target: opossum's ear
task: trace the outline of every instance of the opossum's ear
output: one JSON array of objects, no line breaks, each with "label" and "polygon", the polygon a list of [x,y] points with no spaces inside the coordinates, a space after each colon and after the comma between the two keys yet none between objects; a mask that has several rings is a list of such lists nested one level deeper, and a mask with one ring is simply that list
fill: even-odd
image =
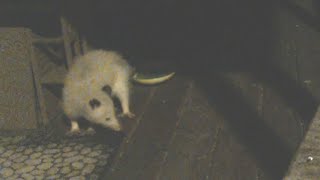
[{"label": "opossum's ear", "polygon": [[102,103],[98,100],[94,98],[90,100],[89,103],[90,107],[93,109],[94,109],[100,106],[101,104]]},{"label": "opossum's ear", "polygon": [[102,87],[102,91],[103,91],[110,95],[112,94],[112,90],[110,86],[109,85],[105,85],[107,86]]}]

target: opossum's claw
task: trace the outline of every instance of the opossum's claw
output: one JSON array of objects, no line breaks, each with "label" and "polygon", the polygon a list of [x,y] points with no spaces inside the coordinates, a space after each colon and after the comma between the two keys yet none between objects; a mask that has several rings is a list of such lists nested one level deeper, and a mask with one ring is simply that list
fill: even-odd
[{"label": "opossum's claw", "polygon": [[127,113],[122,113],[118,116],[123,117],[134,118],[135,116],[135,114],[130,112],[125,112]]}]

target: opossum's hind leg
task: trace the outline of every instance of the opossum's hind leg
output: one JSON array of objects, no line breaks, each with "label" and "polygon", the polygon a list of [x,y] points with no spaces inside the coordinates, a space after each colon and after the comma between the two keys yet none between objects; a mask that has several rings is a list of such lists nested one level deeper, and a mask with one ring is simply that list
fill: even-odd
[{"label": "opossum's hind leg", "polygon": [[130,118],[134,118],[135,116],[135,114],[130,111],[129,93],[129,87],[127,83],[129,83],[126,81],[118,81],[115,85],[113,91],[113,92],[118,98],[121,104],[122,109],[122,113],[119,115],[123,117],[126,116]]},{"label": "opossum's hind leg", "polygon": [[71,127],[70,132],[80,132],[80,130],[78,122],[75,120],[71,120]]},{"label": "opossum's hind leg", "polygon": [[78,122],[75,120],[71,120],[71,126],[70,130],[65,134],[69,136],[76,135],[80,135],[81,133]]}]

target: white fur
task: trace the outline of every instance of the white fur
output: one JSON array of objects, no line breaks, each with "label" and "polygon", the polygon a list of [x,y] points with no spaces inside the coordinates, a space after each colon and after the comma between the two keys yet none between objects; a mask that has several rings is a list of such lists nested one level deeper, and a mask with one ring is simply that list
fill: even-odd
[{"label": "white fur", "polygon": [[[110,96],[101,89],[106,85],[110,86],[112,90],[112,94],[118,97],[121,103],[123,114],[130,116],[133,115],[129,109],[129,81],[132,71],[128,63],[120,55],[113,51],[98,50],[88,51],[85,55],[76,58],[67,75],[64,83],[63,94],[63,108],[66,114],[70,119],[73,125],[70,131],[75,131],[80,128],[77,128],[76,119],[83,117],[89,121],[119,131],[121,128],[120,124],[115,114],[113,102]],[[101,102],[101,106],[92,109],[88,102],[94,98]],[[106,118],[111,118],[107,122]]]}]

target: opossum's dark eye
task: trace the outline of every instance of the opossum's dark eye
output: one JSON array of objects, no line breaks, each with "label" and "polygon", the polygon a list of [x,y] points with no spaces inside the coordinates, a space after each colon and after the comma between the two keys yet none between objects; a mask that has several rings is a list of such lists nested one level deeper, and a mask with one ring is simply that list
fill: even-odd
[{"label": "opossum's dark eye", "polygon": [[112,91],[111,87],[109,85],[105,85],[107,86],[102,87],[102,91],[106,92],[107,94],[111,95]]},{"label": "opossum's dark eye", "polygon": [[94,109],[100,106],[101,104],[102,103],[98,100],[94,98],[89,101],[89,105],[90,105],[92,109]]},{"label": "opossum's dark eye", "polygon": [[106,118],[106,121],[109,121],[110,119],[111,118]]}]

